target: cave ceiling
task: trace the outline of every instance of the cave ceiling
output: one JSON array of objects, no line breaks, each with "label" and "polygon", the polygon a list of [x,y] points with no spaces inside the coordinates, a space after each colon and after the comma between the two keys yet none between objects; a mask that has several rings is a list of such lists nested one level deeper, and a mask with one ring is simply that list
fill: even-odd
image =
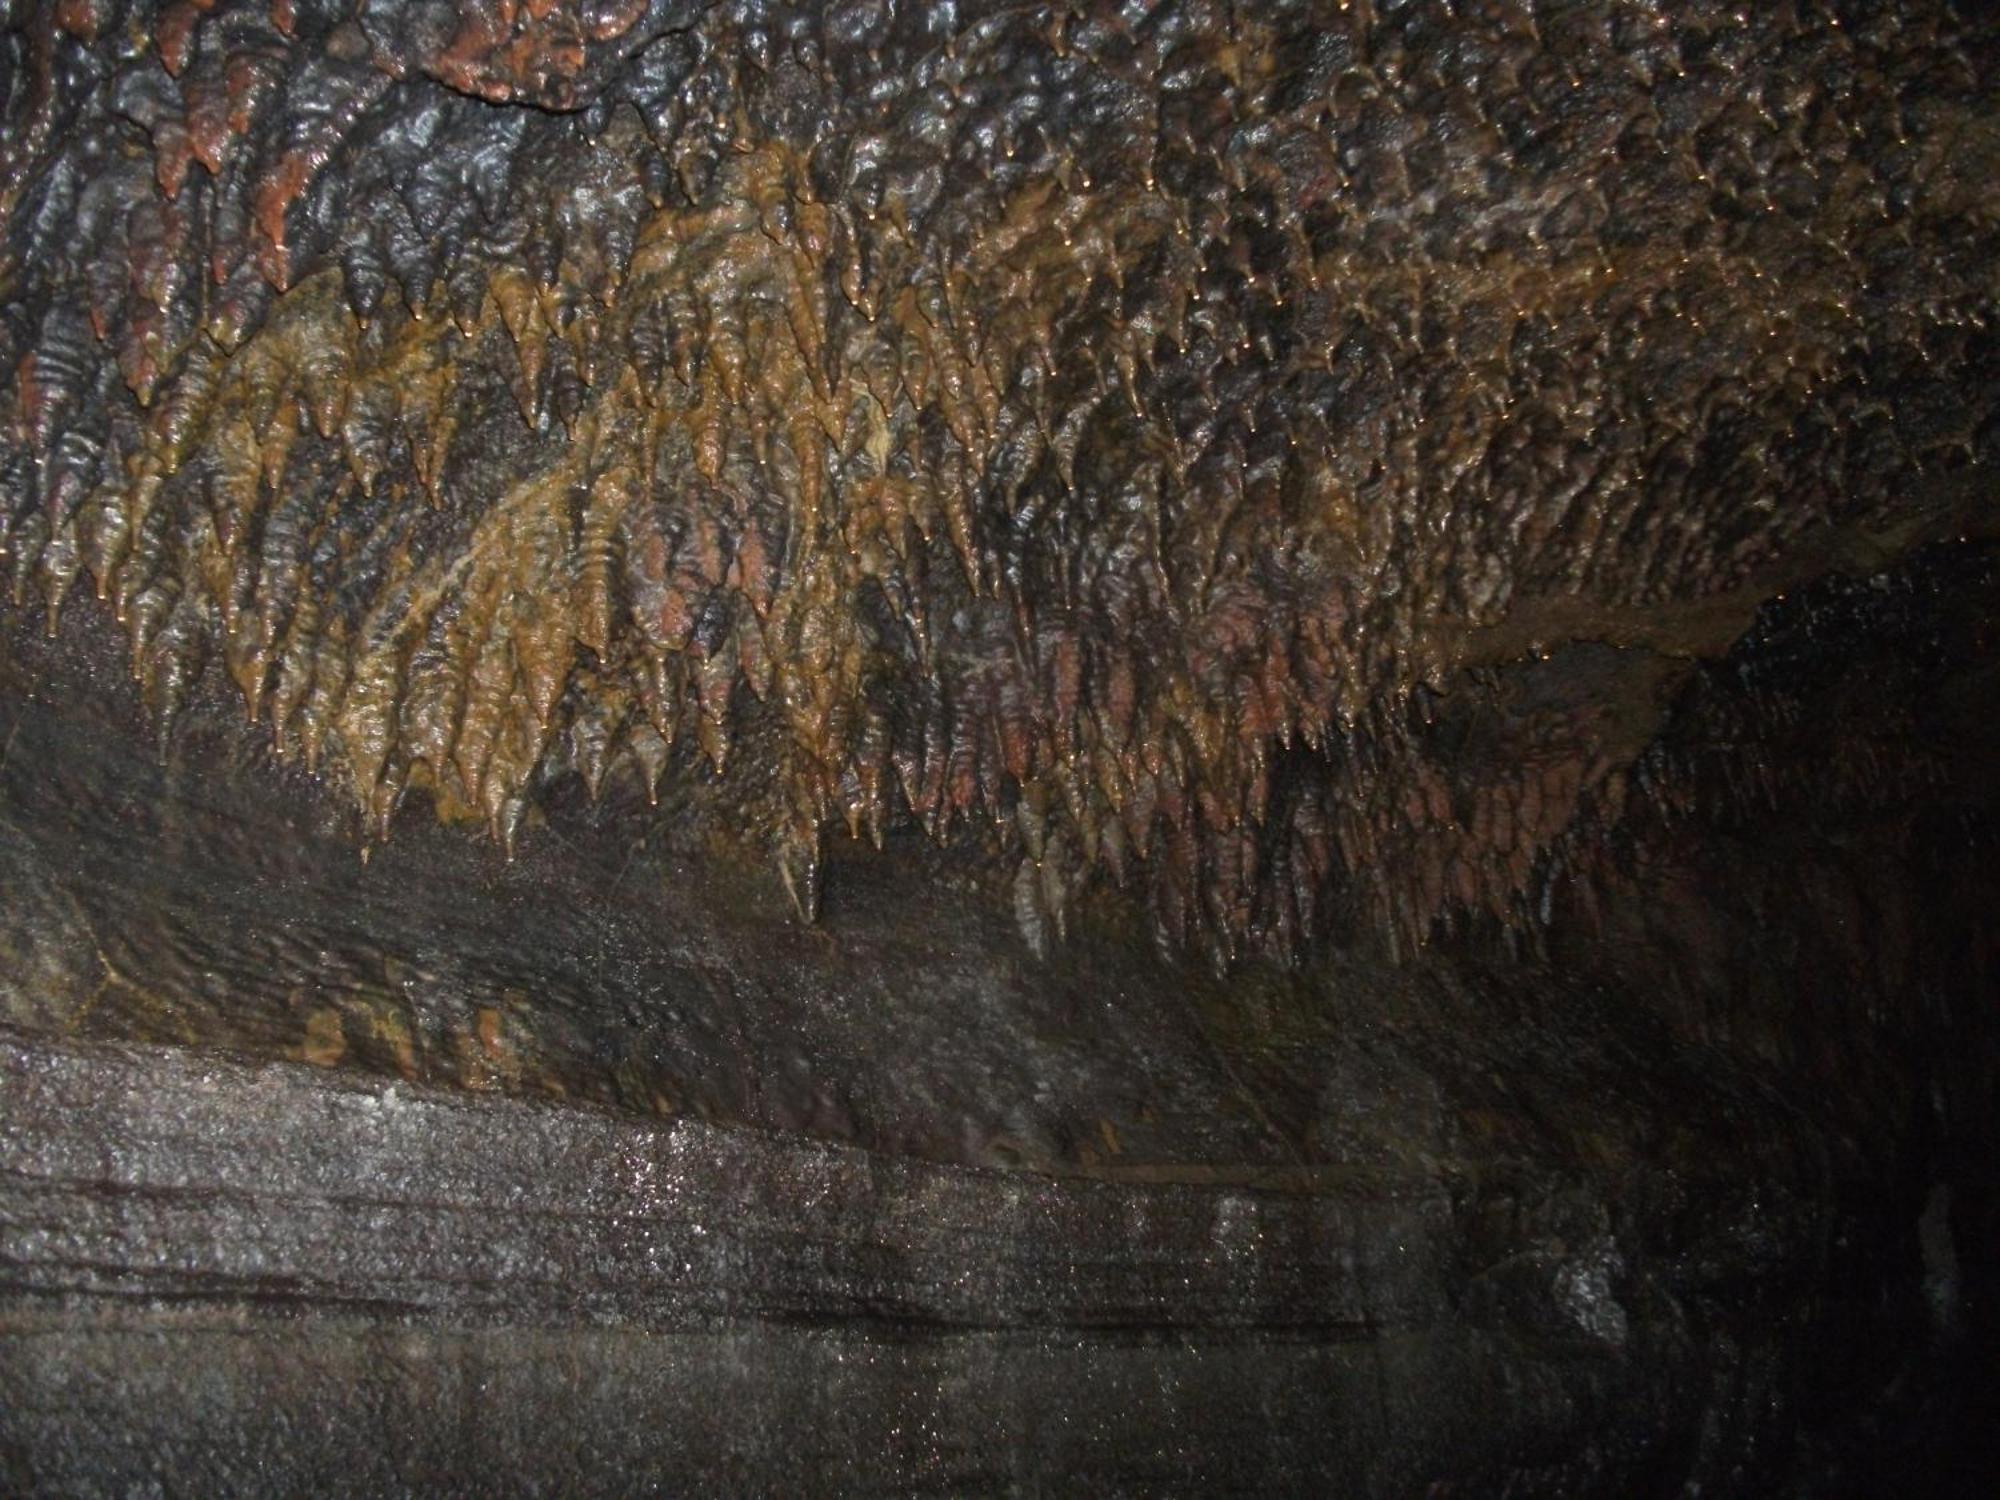
[{"label": "cave ceiling", "polygon": [[1786,590],[1993,530],[2000,153],[1994,25],[1948,4],[978,4],[291,0],[13,0],[0,39],[0,575],[20,616],[96,612],[159,723],[220,682],[276,757],[319,774],[376,842],[406,804],[516,847],[563,784],[691,796],[718,836],[768,864],[810,917],[832,839],[930,838],[976,851],[1033,949],[1056,945],[1085,892],[1129,890],[1170,949],[1295,957],[1347,923],[1414,944],[1456,912],[1530,923],[1552,867],[1614,831],[1673,694]]}]

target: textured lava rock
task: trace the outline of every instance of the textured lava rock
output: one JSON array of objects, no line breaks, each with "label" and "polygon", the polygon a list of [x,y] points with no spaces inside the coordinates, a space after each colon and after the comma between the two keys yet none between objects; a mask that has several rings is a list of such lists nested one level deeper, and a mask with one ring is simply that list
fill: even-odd
[{"label": "textured lava rock", "polygon": [[1972,4],[874,4],[13,0],[0,33],[0,1057],[0,1488],[412,1491],[503,1473],[524,1488],[1034,1486],[1510,1493],[1993,1492],[1978,1410],[2000,1305],[1994,849],[2000,843],[1995,278],[2000,30]]},{"label": "textured lava rock", "polygon": [[[1989,1493],[1995,1263],[1996,849],[2000,547],[1950,544],[1863,579],[1828,578],[1766,606],[1727,655],[1687,670],[1634,766],[1632,811],[1576,841],[1535,935],[1467,928],[1396,964],[1362,950],[1218,977],[1161,960],[1124,924],[1087,905],[1059,964],[1026,962],[983,858],[903,833],[890,859],[844,850],[821,927],[784,922],[778,886],[706,854],[711,807],[666,795],[649,823],[637,787],[552,788],[544,834],[518,858],[416,817],[366,863],[353,859],[333,799],[243,731],[233,692],[202,691],[164,747],[81,611],[50,641],[18,618],[0,627],[0,1478],[10,1490],[444,1491],[489,1472],[509,1489],[935,1486],[961,1493],[1082,1481],[1108,1492],[1333,1487],[1353,1493],[1683,1494]],[[1427,732],[1450,745],[1515,738],[1634,679],[1610,647],[1575,645],[1436,696]]]},{"label": "textured lava rock", "polygon": [[1602,694],[1540,703],[1526,740],[1440,755],[1430,697],[1459,667],[1531,660],[1569,638],[1719,651],[1759,598],[1872,544],[1987,525],[1994,449],[1995,31],[1949,5],[1153,5],[367,4],[17,0],[8,11],[0,238],[8,425],[0,450],[0,538],[18,602],[56,612],[80,582],[110,604],[156,711],[171,716],[213,657],[281,751],[339,775],[376,838],[412,788],[508,841],[559,780],[724,778],[722,826],[772,850],[802,912],[816,910],[827,829],[972,838],[1006,867],[1019,928],[1041,950],[1100,871],[1145,893],[1168,943],[1289,955],[1359,915],[1409,945],[1454,911],[1530,925],[1561,845],[1617,816],[1671,681],[1658,663],[1606,676]]},{"label": "textured lava rock", "polygon": [[[1350,1493],[1405,1494],[1442,1482],[1487,1491],[1677,1493],[1680,1466],[1713,1485],[1771,1470],[1752,1456],[1760,1441],[1780,1452],[1790,1373],[1762,1342],[1741,1351],[1730,1318],[1789,1291],[1809,1236],[1766,1239],[1784,1215],[1729,1192],[1669,1217],[1656,1165],[1597,1163],[1525,1191],[1458,1156],[1333,1194],[1060,1181],[898,1162],[790,1138],[342,1081],[297,1066],[253,1069],[149,1049],[17,1047],[0,1036],[0,1077],[26,1130],[0,1144],[0,1472],[15,1489],[97,1494],[162,1484],[265,1494],[319,1483],[362,1493],[435,1493],[480,1480],[509,1494],[784,1485],[994,1492],[1086,1480],[1114,1492],[1338,1484]],[[1733,1077],[1714,1086],[1766,1126],[1766,1188],[1780,1192],[1805,1164],[1779,1111],[1740,1094]],[[1650,1233],[1666,1233],[1678,1257],[1629,1261]],[[1638,1210],[1613,1207],[1611,1182],[1653,1190]],[[1727,1285],[1747,1272],[1763,1285],[1746,1299]]]}]

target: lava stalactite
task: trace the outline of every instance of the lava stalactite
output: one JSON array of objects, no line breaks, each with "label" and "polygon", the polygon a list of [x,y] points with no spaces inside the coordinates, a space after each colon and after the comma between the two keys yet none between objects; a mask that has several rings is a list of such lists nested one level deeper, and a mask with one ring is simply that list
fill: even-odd
[{"label": "lava stalactite", "polygon": [[1020,927],[1041,948],[1100,871],[1150,893],[1164,935],[1216,954],[1297,951],[1347,898],[1412,942],[1450,909],[1526,913],[1582,808],[1615,817],[1652,719],[1532,703],[1478,755],[1431,725],[1424,701],[1464,666],[1527,659],[1540,614],[1610,640],[1621,611],[1753,592],[1835,538],[1920,522],[1996,444],[1986,327],[1996,297],[1994,39],[1946,6],[1494,5],[1474,9],[1311,5],[695,7],[662,1],[416,6],[324,0],[22,1],[8,10],[0,195],[6,430],[0,441],[0,544],[16,600],[56,611],[81,579],[116,611],[151,701],[169,715],[214,655],[282,751],[337,770],[377,831],[414,785],[510,841],[549,778],[717,774],[739,782],[802,910],[815,906],[823,830],[984,829],[1009,864]]}]

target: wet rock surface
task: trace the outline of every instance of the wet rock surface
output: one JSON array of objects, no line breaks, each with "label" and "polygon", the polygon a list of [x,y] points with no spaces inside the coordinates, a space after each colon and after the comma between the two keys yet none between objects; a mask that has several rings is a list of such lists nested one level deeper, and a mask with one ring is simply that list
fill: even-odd
[{"label": "wet rock surface", "polygon": [[[476,1472],[517,1491],[735,1487],[1172,1490],[1333,1486],[1353,1493],[1857,1493],[1893,1479],[1979,1492],[1980,1321],[1989,1316],[1991,1034],[1962,1020],[1992,949],[1982,903],[1980,736],[1992,727],[1958,667],[1993,619],[1991,558],[1958,548],[1788,602],[1670,703],[1649,753],[1662,820],[1640,881],[1589,862],[1554,892],[1545,946],[1497,959],[1487,939],[1219,976],[1163,961],[1115,909],[1094,915],[1053,964],[1022,949],[1001,880],[947,854],[858,855],[815,926],[801,924],[776,877],[710,850],[669,807],[635,848],[632,809],[557,802],[514,857],[416,813],[364,861],[343,808],[245,737],[219,682],[165,740],[84,625],[9,639],[0,847],[7,871],[0,1051],[0,1448],[15,1489],[446,1490]],[[1819,769],[1674,811],[1740,713],[1783,723],[1773,692],[1822,726],[1787,762]],[[1852,742],[1887,720],[1901,764],[1928,749],[1932,771],[1878,785]],[[1830,712],[1867,665],[1869,718]],[[1814,672],[1795,653],[1811,633],[1846,666]],[[1504,695],[1539,702],[1555,685],[1538,667]],[[1728,896],[1688,896],[1723,868]],[[1820,972],[1745,964],[1758,951]],[[1781,1005],[1818,1006],[1806,1030]]]},{"label": "wet rock surface", "polygon": [[1798,1495],[1994,1492],[2000,1329],[2000,556],[1996,24],[1973,4],[908,4],[16,0],[0,9],[0,1105],[0,1490],[63,1493],[836,1490]]},{"label": "wet rock surface", "polygon": [[[1768,1434],[1762,1403],[1783,1394],[1753,1356],[1740,1358],[1706,1304],[1722,1279],[1753,1275],[1774,1304],[1797,1275],[1797,1234],[1772,1228],[1756,1204],[1699,1219],[1675,1264],[1624,1262],[1650,1227],[1614,1201],[1612,1176],[1581,1167],[1519,1196],[1466,1161],[1287,1191],[1091,1182],[930,1166],[758,1132],[631,1122],[603,1114],[122,1047],[28,1046],[9,1038],[0,1059],[15,1125],[0,1161],[0,1257],[10,1286],[0,1337],[16,1482],[99,1491],[145,1483],[386,1488],[463,1478],[497,1462],[499,1488],[621,1489],[736,1482],[950,1488],[1341,1483],[1367,1493],[1409,1493],[1429,1482],[1645,1486],[1706,1421],[1731,1466]],[[604,1445],[545,1440],[578,1422],[613,1431]],[[1765,1191],[1792,1199],[1801,1189],[1766,1169]],[[1660,1184],[1658,1163],[1619,1174]],[[294,1422],[326,1428],[274,1444]]]}]

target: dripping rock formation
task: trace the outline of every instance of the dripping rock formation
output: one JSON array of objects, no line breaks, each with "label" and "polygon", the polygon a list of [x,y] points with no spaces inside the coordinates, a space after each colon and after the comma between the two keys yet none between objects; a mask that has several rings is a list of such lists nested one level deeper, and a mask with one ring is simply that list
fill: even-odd
[{"label": "dripping rock formation", "polygon": [[2000,18],[1953,0],[1047,0],[5,0],[0,19],[0,1487],[11,1493],[1311,1492],[1365,1495],[1990,1493],[2000,1481],[2000,655]]}]

